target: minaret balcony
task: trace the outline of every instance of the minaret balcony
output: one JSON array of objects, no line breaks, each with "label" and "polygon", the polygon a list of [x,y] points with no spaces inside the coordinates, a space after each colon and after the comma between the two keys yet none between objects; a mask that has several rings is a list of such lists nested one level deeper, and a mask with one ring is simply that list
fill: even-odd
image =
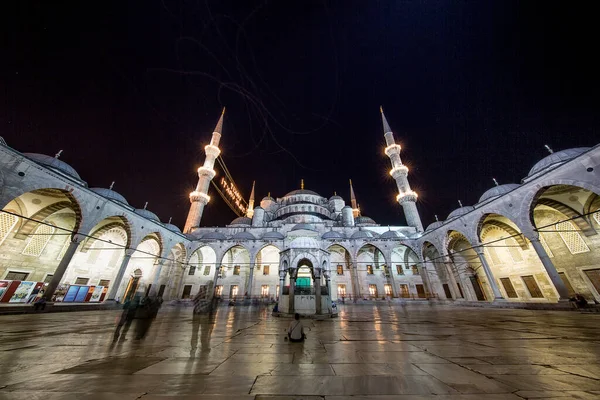
[{"label": "minaret balcony", "polygon": [[192,191],[189,196],[190,198],[190,202],[200,202],[204,204],[207,204],[210,200],[210,196],[204,193],[196,191]]},{"label": "minaret balcony", "polygon": [[409,190],[409,191],[402,193],[398,194],[397,199],[397,201],[401,204],[409,202],[416,202],[418,196],[416,192]]},{"label": "minaret balcony", "polygon": [[219,148],[216,146],[210,144],[206,146],[205,147],[205,152],[207,156],[211,156],[215,158],[219,156],[221,152]]},{"label": "minaret balcony", "polygon": [[387,147],[386,147],[384,151],[387,156],[390,157],[391,157],[392,154],[399,154],[401,150],[401,146],[395,143]]},{"label": "minaret balcony", "polygon": [[389,173],[395,179],[398,177],[403,176],[407,176],[409,169],[405,165],[401,165],[391,169]]},{"label": "minaret balcony", "polygon": [[214,170],[205,166],[201,166],[203,167],[198,168],[198,176],[200,177],[205,176],[209,178],[211,180],[215,177],[216,173]]}]

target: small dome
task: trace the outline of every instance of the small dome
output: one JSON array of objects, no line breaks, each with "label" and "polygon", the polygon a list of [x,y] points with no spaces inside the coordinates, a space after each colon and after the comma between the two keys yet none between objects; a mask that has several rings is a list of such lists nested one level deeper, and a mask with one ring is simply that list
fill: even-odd
[{"label": "small dome", "polygon": [[227,240],[227,236],[220,232],[216,231],[212,232],[209,232],[205,234],[200,238],[203,240]]},{"label": "small dome", "polygon": [[81,180],[81,178],[74,168],[57,158],[42,154],[34,153],[24,153],[25,156],[38,163],[62,172],[77,179]]},{"label": "small dome", "polygon": [[428,231],[436,229],[442,225],[443,225],[443,221],[436,221],[429,225],[426,229],[426,231]]},{"label": "small dome", "polygon": [[321,196],[314,191],[302,189],[297,189],[299,190],[294,190],[286,194],[285,197],[296,195],[304,195],[302,194],[308,195]]},{"label": "small dome", "polygon": [[493,187],[485,192],[479,199],[479,204],[489,199],[497,197],[505,194],[519,187],[519,184],[509,183],[511,184],[505,184]]},{"label": "small dome", "polygon": [[405,235],[404,235],[398,231],[396,231],[388,230],[380,235],[380,238],[383,239],[396,239],[405,238]]},{"label": "small dome", "polygon": [[343,198],[337,195],[334,195],[330,197],[329,200],[330,201],[338,200],[342,200],[343,202]]},{"label": "small dome", "polygon": [[377,236],[375,233],[367,230],[359,230],[352,234],[351,239],[365,239],[376,238]]},{"label": "small dome", "polygon": [[124,197],[120,194],[110,189],[104,188],[91,188],[90,190],[104,197],[124,204],[128,205],[128,203]]},{"label": "small dome", "polygon": [[376,222],[372,219],[366,216],[360,216],[356,218],[355,219],[355,224],[361,224],[365,225],[367,224],[376,225]]},{"label": "small dome", "polygon": [[470,212],[475,209],[474,208],[473,206],[465,206],[456,209],[449,214],[447,218],[448,219],[450,219],[461,216]]},{"label": "small dome", "polygon": [[267,240],[282,240],[286,237],[283,234],[277,231],[268,231],[270,232],[266,232],[262,237],[262,239]]},{"label": "small dome", "polygon": [[243,216],[244,217],[239,217],[234,219],[230,224],[231,225],[246,225],[250,226],[251,224],[251,219]]},{"label": "small dome", "polygon": [[289,248],[320,248],[319,244],[316,239],[307,237],[299,237],[295,239],[289,244]]},{"label": "small dome", "polygon": [[300,223],[292,227],[291,231],[302,230],[306,230],[315,231],[317,230],[313,225],[305,223]]},{"label": "small dome", "polygon": [[165,223],[164,225],[166,229],[167,229],[173,232],[180,233],[181,233],[181,231],[178,227],[174,225],[169,223]]},{"label": "small dome", "polygon": [[344,239],[346,238],[345,235],[340,232],[335,231],[331,230],[332,231],[325,232],[322,236],[321,238],[326,240],[339,239]]},{"label": "small dome", "polygon": [[274,202],[276,200],[272,197],[270,196],[266,196],[260,201],[270,201]]},{"label": "small dome", "polygon": [[147,219],[152,220],[158,222],[160,222],[160,220],[157,215],[150,211],[145,209],[135,209],[134,212],[139,215]]},{"label": "small dome", "polygon": [[256,237],[252,234],[249,232],[243,231],[235,234],[232,237],[233,240],[256,240]]},{"label": "small dome", "polygon": [[567,149],[555,152],[545,157],[536,163],[528,173],[528,177],[534,175],[539,172],[553,165],[563,163],[572,159],[576,157],[589,150],[591,148],[585,147],[580,148],[575,148]]}]

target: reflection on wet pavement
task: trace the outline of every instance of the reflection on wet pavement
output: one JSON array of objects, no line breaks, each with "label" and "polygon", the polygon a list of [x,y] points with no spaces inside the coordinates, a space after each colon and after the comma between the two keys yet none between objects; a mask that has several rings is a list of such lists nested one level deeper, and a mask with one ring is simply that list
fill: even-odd
[{"label": "reflection on wet pavement", "polygon": [[289,343],[284,340],[288,319],[272,317],[265,307],[222,307],[212,316],[192,314],[192,308],[162,307],[156,319],[136,320],[114,332],[120,317],[119,311],[107,311],[0,316],[0,399],[138,399],[273,399],[379,400],[402,399],[512,399],[537,398],[600,399],[600,315],[569,312],[486,309],[415,304],[406,306],[342,305],[339,318],[322,321],[303,320],[308,337],[306,343]]}]

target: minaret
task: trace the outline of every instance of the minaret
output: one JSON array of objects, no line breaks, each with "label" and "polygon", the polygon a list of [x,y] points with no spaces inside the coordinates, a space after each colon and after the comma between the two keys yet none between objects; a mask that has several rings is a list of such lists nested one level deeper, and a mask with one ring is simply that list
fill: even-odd
[{"label": "minaret", "polygon": [[208,196],[208,191],[210,183],[216,174],[213,168],[216,158],[220,155],[219,143],[221,136],[222,127],[225,108],[223,108],[222,113],[214,130],[210,144],[204,147],[206,156],[203,166],[198,169],[198,175],[199,179],[195,190],[190,193],[190,199],[191,205],[184,229],[184,233],[190,233],[199,226],[205,205],[210,201],[210,196]]},{"label": "minaret", "polygon": [[407,177],[408,173],[408,168],[402,164],[400,156],[401,146],[395,143],[394,136],[384,115],[382,107],[380,107],[382,118],[384,135],[386,142],[385,154],[390,158],[392,168],[389,174],[395,179],[399,193],[397,197],[398,202],[402,205],[408,225],[416,228],[418,232],[423,232],[423,227],[416,207],[417,193],[411,190]]},{"label": "minaret", "polygon": [[351,208],[352,208],[353,217],[356,218],[361,215],[360,214],[360,210],[358,205],[356,199],[352,184],[352,180],[350,179],[349,181],[350,187]]},{"label": "minaret", "polygon": [[253,183],[247,209],[246,213],[246,217],[251,218],[253,217],[254,212],[255,192],[255,181],[253,181]]}]

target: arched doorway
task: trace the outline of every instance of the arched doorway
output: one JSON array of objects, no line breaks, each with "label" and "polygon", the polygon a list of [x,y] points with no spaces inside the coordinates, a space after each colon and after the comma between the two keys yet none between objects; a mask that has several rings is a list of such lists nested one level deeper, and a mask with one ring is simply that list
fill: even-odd
[{"label": "arched doorway", "polygon": [[539,239],[571,297],[577,292],[581,294],[589,301],[600,301],[600,269],[598,265],[600,241],[600,211],[600,199],[598,194],[577,186],[567,185],[552,185],[541,189],[536,195],[530,207],[530,217],[539,235]]},{"label": "arched doorway", "polygon": [[311,261],[305,258],[299,260],[296,266],[297,270],[296,279],[296,294],[305,295],[314,294],[313,285],[314,273],[313,269],[313,265]]},{"label": "arched doorway", "polygon": [[447,250],[455,270],[454,272],[461,297],[470,300],[485,301],[486,297],[482,283],[482,279],[485,275],[478,255],[469,240],[461,233],[457,231],[449,231],[448,238]]}]

